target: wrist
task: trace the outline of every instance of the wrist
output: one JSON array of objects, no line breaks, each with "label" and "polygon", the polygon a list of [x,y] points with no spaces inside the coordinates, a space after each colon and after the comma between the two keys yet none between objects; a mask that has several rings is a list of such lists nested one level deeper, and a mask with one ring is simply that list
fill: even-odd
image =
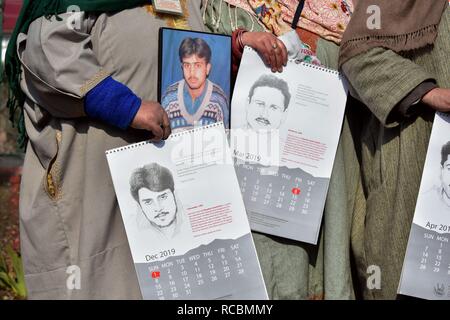
[{"label": "wrist", "polygon": [[435,107],[436,103],[436,96],[437,88],[433,88],[433,89],[424,94],[421,100],[424,104],[430,107]]},{"label": "wrist", "polygon": [[245,30],[241,30],[241,31],[238,36],[238,43],[240,48],[242,49],[247,45],[249,45],[249,41],[248,37],[250,33]]},{"label": "wrist", "polygon": [[440,111],[446,112],[450,112],[450,89],[442,88],[437,87],[430,91],[422,98],[422,102],[433,109]]}]

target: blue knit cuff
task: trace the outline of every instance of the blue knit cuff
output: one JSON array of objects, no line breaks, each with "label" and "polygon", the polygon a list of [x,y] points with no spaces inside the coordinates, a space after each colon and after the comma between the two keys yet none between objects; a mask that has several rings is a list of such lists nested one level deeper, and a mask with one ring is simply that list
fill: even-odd
[{"label": "blue knit cuff", "polygon": [[141,99],[137,96],[126,86],[110,77],[109,76],[87,93],[85,100],[85,112],[89,117],[100,120],[106,123],[120,128],[124,130],[128,128],[135,116],[141,104]]}]

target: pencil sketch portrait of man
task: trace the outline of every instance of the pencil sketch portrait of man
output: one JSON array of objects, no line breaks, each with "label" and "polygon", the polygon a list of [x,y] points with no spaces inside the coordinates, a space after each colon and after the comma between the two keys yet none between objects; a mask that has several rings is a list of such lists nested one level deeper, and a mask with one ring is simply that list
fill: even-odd
[{"label": "pencil sketch portrait of man", "polygon": [[158,235],[163,236],[168,239],[175,237],[182,229],[183,224],[182,213],[175,194],[175,187],[173,175],[169,169],[156,163],[152,163],[136,169],[131,173],[130,182],[130,191],[139,208],[141,215],[138,223],[142,226],[144,225],[151,229]]},{"label": "pencil sketch portrait of man", "polygon": [[436,226],[432,229],[439,227],[441,224],[450,227],[450,141],[449,141],[443,145],[440,151],[440,157],[435,159],[433,163],[436,171],[439,170],[439,179],[436,179],[436,182],[432,188],[427,190],[421,194],[418,200],[418,210],[420,211],[418,217],[414,219],[416,223],[425,227]]},{"label": "pencil sketch portrait of man", "polygon": [[291,96],[287,82],[277,76],[271,75],[263,75],[257,79],[250,89],[247,101],[246,115],[247,127],[256,130],[268,130],[279,129],[286,119],[288,106],[290,102]]}]

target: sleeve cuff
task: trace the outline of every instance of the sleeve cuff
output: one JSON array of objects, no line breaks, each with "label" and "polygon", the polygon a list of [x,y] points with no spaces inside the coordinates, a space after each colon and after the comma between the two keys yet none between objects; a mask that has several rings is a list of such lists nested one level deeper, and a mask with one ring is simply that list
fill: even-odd
[{"label": "sleeve cuff", "polygon": [[88,116],[94,119],[97,119],[106,123],[117,127],[124,130],[128,128],[140,107],[142,100],[131,91],[128,87],[109,76],[106,78],[87,93],[85,99],[85,111]]},{"label": "sleeve cuff", "polygon": [[425,94],[426,94],[434,88],[438,87],[434,80],[430,79],[425,81],[420,84],[412,91],[398,104],[397,109],[400,115],[405,117],[409,117],[417,113],[418,109],[419,103]]}]

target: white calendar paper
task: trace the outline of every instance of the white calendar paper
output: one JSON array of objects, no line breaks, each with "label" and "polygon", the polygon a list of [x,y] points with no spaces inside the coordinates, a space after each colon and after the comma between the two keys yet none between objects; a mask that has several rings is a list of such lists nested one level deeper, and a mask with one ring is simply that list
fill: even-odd
[{"label": "white calendar paper", "polygon": [[450,246],[449,242],[450,234],[450,114],[436,113],[427,153],[420,188],[404,261],[401,279],[398,292],[402,294],[427,299],[450,300]]},{"label": "white calendar paper", "polygon": [[107,158],[142,293],[144,299],[264,299],[268,298],[229,149],[222,122],[172,135],[167,141],[159,144],[143,142],[107,151]]},{"label": "white calendar paper", "polygon": [[252,230],[309,243],[317,243],[328,187],[341,130],[347,97],[347,89],[339,74],[335,71],[312,65],[302,63],[297,60],[290,60],[282,73],[272,73],[254,50],[246,47],[241,62],[232,100],[231,115],[231,147],[236,161],[235,166]]}]

